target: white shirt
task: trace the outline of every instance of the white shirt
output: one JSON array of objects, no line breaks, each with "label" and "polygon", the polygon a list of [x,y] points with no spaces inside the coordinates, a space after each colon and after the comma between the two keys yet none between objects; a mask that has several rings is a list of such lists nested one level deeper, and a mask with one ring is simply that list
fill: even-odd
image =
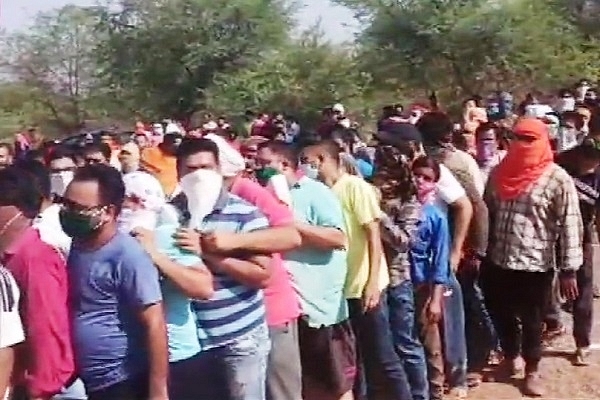
[{"label": "white shirt", "polygon": [[60,205],[56,204],[53,204],[38,215],[33,222],[33,227],[37,229],[40,235],[42,241],[58,250],[66,260],[68,257],[71,245],[71,238],[65,234],[60,223],[59,213],[60,211]]},{"label": "white shirt", "polygon": [[19,302],[20,294],[19,289],[14,279],[10,273],[6,268],[0,266],[0,348],[6,348],[17,344],[23,342],[25,338],[22,324],[19,312]]},{"label": "white shirt", "polygon": [[447,213],[447,206],[455,202],[466,195],[466,193],[463,187],[448,168],[442,164],[440,164],[440,178],[437,183],[436,203],[441,210]]}]

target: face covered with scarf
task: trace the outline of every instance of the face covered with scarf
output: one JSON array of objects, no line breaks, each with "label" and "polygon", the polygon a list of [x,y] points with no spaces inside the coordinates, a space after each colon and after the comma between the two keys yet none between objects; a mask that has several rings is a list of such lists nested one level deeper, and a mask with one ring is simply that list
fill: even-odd
[{"label": "face covered with scarf", "polygon": [[537,181],[552,163],[554,159],[550,144],[547,126],[540,120],[526,117],[519,120],[513,128],[513,139],[506,156],[494,171],[492,178],[497,192],[501,200],[509,201],[515,199],[525,192],[533,183]]}]

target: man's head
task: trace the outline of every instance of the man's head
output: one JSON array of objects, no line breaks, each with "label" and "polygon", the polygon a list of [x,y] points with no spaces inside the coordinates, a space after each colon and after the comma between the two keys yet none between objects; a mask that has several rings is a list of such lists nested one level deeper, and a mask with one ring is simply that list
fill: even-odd
[{"label": "man's head", "polygon": [[422,137],[420,132],[413,124],[407,123],[394,123],[384,124],[376,135],[380,147],[385,146],[390,146],[396,149],[399,153],[404,155],[409,160],[413,160],[420,152],[422,144]]},{"label": "man's head", "polygon": [[122,207],[125,195],[125,188],[120,172],[110,166],[102,164],[90,164],[76,170],[73,179],[67,188],[62,200],[63,204],[60,214],[61,225],[66,234],[78,240],[89,241],[93,240],[106,229],[116,229],[116,222]]},{"label": "man's head", "polygon": [[6,143],[0,143],[0,169],[5,168],[10,165],[12,164],[14,156],[13,148],[10,144]]},{"label": "man's head", "polygon": [[215,171],[219,171],[219,149],[216,143],[211,140],[203,138],[185,138],[178,147],[177,152],[177,167],[179,178],[180,179],[189,174],[199,170],[206,169]]},{"label": "man's head", "polygon": [[183,139],[181,135],[177,134],[170,133],[163,136],[163,141],[159,145],[160,150],[164,153],[171,156],[175,156],[177,152],[178,147],[181,143]]},{"label": "man's head", "polygon": [[43,200],[49,200],[51,197],[51,186],[50,171],[45,165],[38,161],[34,160],[25,160],[16,162],[16,166],[26,171],[30,174],[33,179],[33,182]]},{"label": "man's head", "polygon": [[68,185],[73,179],[75,169],[77,168],[77,161],[75,156],[75,152],[65,147],[58,147],[52,152],[48,158],[48,162],[50,173],[51,189],[51,193],[57,196],[62,196],[64,193]]},{"label": "man's head", "polygon": [[4,233],[8,230],[15,220],[22,216],[28,219],[33,219],[38,213],[40,209],[42,201],[42,197],[34,177],[26,169],[13,165],[0,170],[0,186],[2,189],[0,192],[0,240]]},{"label": "man's head", "polygon": [[298,151],[293,145],[280,141],[270,141],[259,145],[256,162],[258,168],[272,168],[287,178],[289,182],[294,182],[296,173],[298,166]]},{"label": "man's head", "polygon": [[124,144],[120,151],[118,157],[121,164],[124,172],[130,172],[135,170],[138,168],[140,160],[140,148],[134,142],[131,142]]},{"label": "man's head", "polygon": [[134,140],[140,149],[145,149],[143,148],[149,147],[150,143],[148,137],[145,133],[138,133],[134,136]]},{"label": "man's head", "polygon": [[110,161],[112,151],[109,145],[103,142],[98,143],[90,143],[84,146],[82,153],[84,161],[86,165],[103,164],[108,165]]},{"label": "man's head", "polygon": [[333,177],[340,172],[340,156],[341,150],[337,143],[331,140],[325,140],[317,143],[307,143],[301,153],[300,161],[307,176],[314,179],[318,178],[322,180],[326,180]]},{"label": "man's head", "polygon": [[424,145],[429,146],[436,146],[443,144],[451,143],[452,140],[453,124],[448,115],[444,113],[435,111],[437,112],[429,112],[423,115],[416,124],[417,129],[419,130],[423,138]]}]

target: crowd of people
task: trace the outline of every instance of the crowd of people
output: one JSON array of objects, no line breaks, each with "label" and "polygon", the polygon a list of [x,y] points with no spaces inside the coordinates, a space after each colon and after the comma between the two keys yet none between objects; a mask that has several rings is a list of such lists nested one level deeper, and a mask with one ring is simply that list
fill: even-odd
[{"label": "crowd of people", "polygon": [[553,107],[531,95],[513,111],[513,97],[505,92],[465,101],[464,116],[458,123],[433,105],[386,106],[371,141],[362,141],[340,103],[326,109],[317,132],[309,133],[282,114],[247,114],[249,139],[240,140],[224,117],[188,131],[173,122],[148,126],[139,122],[132,136],[85,137],[79,145],[34,146],[33,135],[20,135],[15,144],[0,144],[0,393],[7,399],[134,400],[374,400],[439,400],[447,396],[466,399],[469,388],[480,385],[482,369],[491,367],[522,379],[523,394],[540,397],[545,391],[539,371],[545,341],[566,333],[559,309],[564,306],[573,310],[574,365],[589,366],[594,292],[592,246],[598,239],[596,217],[600,211],[600,120],[594,90],[583,80],[573,91],[563,90]]}]

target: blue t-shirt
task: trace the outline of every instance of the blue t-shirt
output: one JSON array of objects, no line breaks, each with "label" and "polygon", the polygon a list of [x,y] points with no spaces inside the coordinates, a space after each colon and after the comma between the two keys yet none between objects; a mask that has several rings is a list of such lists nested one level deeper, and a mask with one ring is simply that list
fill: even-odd
[{"label": "blue t-shirt", "polygon": [[76,360],[80,374],[88,392],[96,391],[124,381],[147,370],[148,366],[147,345],[147,335],[138,314],[144,307],[162,302],[158,273],[150,258],[138,242],[127,234],[119,232],[106,244],[98,250],[88,251],[73,245],[68,260],[73,333]]},{"label": "blue t-shirt", "polygon": [[[169,362],[175,362],[188,359],[200,352],[200,345],[197,334],[195,317],[191,308],[191,299],[184,294],[169,279],[161,279],[161,285],[164,302],[168,334],[169,352]],[[197,255],[187,252],[176,246],[173,236],[179,225],[170,224],[158,226],[154,232],[155,243],[159,251],[175,262],[185,267],[197,266],[203,263]]]}]

